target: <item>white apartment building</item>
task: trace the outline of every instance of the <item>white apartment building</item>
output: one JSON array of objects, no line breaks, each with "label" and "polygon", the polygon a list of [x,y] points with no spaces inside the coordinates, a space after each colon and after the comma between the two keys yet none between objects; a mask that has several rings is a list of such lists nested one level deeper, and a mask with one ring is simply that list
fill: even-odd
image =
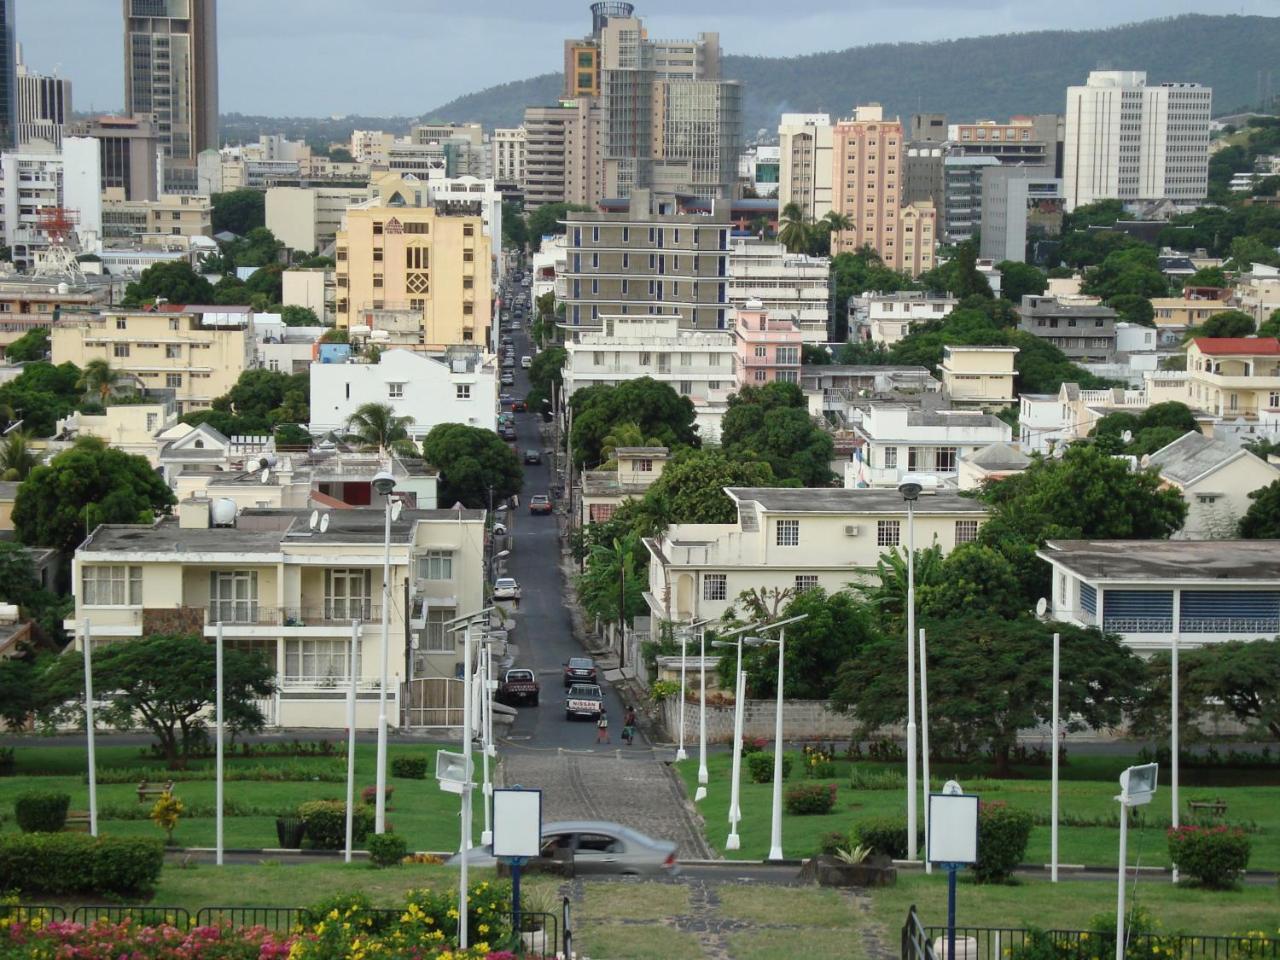
[{"label": "white apartment building", "polygon": [[778,211],[795,202],[806,216],[814,220],[822,219],[833,207],[834,145],[834,131],[829,114],[811,114],[783,113],[779,127],[779,164]]},{"label": "white apartment building", "polygon": [[[229,500],[188,499],[179,504],[176,515],[149,525],[100,525],[77,550],[71,567],[76,611],[67,625],[80,648],[84,639],[80,625],[90,620],[94,642],[120,642],[160,633],[193,632],[212,639],[220,622],[228,648],[259,652],[274,669],[278,692],[258,705],[272,727],[344,728],[353,624],[357,620],[357,726],[375,727],[378,711],[383,583],[384,509],[333,509],[323,527],[310,528],[309,510],[238,509]],[[391,526],[391,594],[388,698],[390,722],[401,727],[402,685],[416,678],[453,678],[461,660],[456,635],[444,633],[444,622],[483,605],[485,512],[477,510],[405,510]]]},{"label": "white apartment building", "polygon": [[343,432],[349,420],[364,403],[390,404],[396,416],[412,417],[407,431],[414,440],[421,441],[439,423],[460,423],[492,430],[496,429],[499,377],[495,358],[472,351],[454,351],[441,358],[403,349],[387,349],[375,364],[356,360],[340,363],[313,363],[310,368],[311,399],[309,432],[317,435],[333,431]]},{"label": "white apartment building", "polygon": [[1012,438],[1012,428],[996,416],[975,411],[949,410],[924,410],[896,404],[872,403],[850,424],[858,443],[854,459],[845,465],[844,486],[848,489],[866,486],[896,486],[906,473],[926,473],[945,481],[955,480],[963,458],[992,443],[1007,442]]},{"label": "white apartment building", "polygon": [[[740,594],[748,590],[785,591],[785,597],[816,586],[833,593],[873,576],[880,556],[907,546],[909,533],[905,500],[896,490],[769,488],[726,488],[725,493],[737,504],[738,521],[725,524],[673,524],[659,536],[643,541],[650,555],[649,584],[644,596],[654,619],[670,622],[716,619],[735,606]],[[987,510],[980,501],[943,491],[921,496],[913,507],[915,543],[918,549],[936,542],[946,554],[959,544],[974,541]]]},{"label": "white apartment building", "polygon": [[1274,311],[1280,308],[1280,268],[1253,262],[1248,273],[1241,275],[1236,284],[1236,292],[1237,308],[1248,313],[1260,324],[1267,320]]},{"label": "white apartment building", "polygon": [[1072,438],[1068,426],[1070,415],[1068,403],[1057,394],[1043,394],[1021,393],[1019,397],[1019,445],[1024,452],[1045,455],[1055,448],[1061,446]]},{"label": "white apartment building", "polygon": [[848,306],[850,340],[877,342],[890,346],[905,338],[914,325],[931,321],[945,319],[956,306],[958,300],[949,296],[933,296],[925,291],[903,291],[891,293],[866,293],[852,297]]},{"label": "white apartment building", "polygon": [[728,299],[735,309],[743,309],[750,300],[758,300],[771,320],[792,320],[800,329],[806,343],[820,344],[828,340],[828,310],[830,275],[830,258],[791,254],[780,244],[738,237],[730,242]]},{"label": "white apartment building", "polygon": [[319,340],[330,328],[322,326],[289,326],[284,324],[279,314],[256,314],[254,326],[256,365],[263,369],[290,374],[308,372]]},{"label": "white apartment building", "polygon": [[566,398],[583,387],[598,384],[613,385],[645,376],[663,382],[693,402],[701,435],[708,440],[719,436],[719,422],[730,394],[736,391],[735,370],[736,346],[733,331],[694,331],[681,328],[678,315],[629,315],[603,317],[603,331],[582,333],[577,340],[564,343],[567,355],[562,376]]},{"label": "white apartment building", "polygon": [[66,239],[74,246],[78,243],[80,252],[98,252],[102,230],[101,164],[99,140],[93,138],[65,137],[60,152],[43,143],[0,155],[0,224],[3,230],[3,243],[10,248],[13,263],[27,270],[34,265],[36,252],[49,246],[49,235],[41,227],[42,209],[63,207],[73,221],[72,235]]},{"label": "white apartment building", "polygon": [[527,138],[526,128],[522,125],[514,128],[496,128],[491,135],[492,165],[494,179],[499,183],[515,185],[522,188],[525,182]]},{"label": "white apartment building", "polygon": [[1202,201],[1207,193],[1209,127],[1212,104],[1212,89],[1195,83],[1167,83],[1149,87],[1144,71],[1091,71],[1085,84],[1067,89],[1063,180],[1067,210],[1103,199],[1118,199],[1128,202],[1171,200],[1182,205]]}]

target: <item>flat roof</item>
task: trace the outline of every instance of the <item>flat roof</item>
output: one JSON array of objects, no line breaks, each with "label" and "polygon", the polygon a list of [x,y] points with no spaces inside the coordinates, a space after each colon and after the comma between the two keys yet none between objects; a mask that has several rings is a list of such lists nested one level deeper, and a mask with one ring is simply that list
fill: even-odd
[{"label": "flat roof", "polygon": [[[778,512],[843,514],[858,513],[904,513],[906,508],[902,495],[894,488],[725,488],[725,492],[736,502],[754,501],[767,511]],[[979,500],[950,491],[941,490],[935,493],[922,495],[915,503],[914,512],[921,514],[946,513],[986,514],[986,506]]]},{"label": "flat roof", "polygon": [[1236,580],[1280,583],[1280,540],[1102,540],[1090,541],[1050,540],[1036,555],[1065,568],[1083,579],[1130,581],[1154,580],[1193,581]]}]

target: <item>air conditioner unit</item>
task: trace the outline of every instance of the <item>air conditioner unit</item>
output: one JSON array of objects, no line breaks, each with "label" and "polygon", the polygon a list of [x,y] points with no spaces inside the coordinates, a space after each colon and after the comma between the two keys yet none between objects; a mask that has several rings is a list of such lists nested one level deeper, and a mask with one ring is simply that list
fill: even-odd
[{"label": "air conditioner unit", "polygon": [[846,525],[844,529],[845,535],[851,537],[859,536],[861,532],[861,527],[858,525]]}]

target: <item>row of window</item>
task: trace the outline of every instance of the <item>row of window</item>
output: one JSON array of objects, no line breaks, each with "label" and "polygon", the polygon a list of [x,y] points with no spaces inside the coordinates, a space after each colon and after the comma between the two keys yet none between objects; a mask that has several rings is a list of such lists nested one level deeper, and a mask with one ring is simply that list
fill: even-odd
[{"label": "row of window", "polygon": [[[800,546],[799,520],[776,520],[775,531],[775,545],[780,546]],[[877,545],[883,547],[900,545],[902,520],[877,520]],[[955,520],[955,544],[972,542],[976,539],[979,521],[975,519]]]}]

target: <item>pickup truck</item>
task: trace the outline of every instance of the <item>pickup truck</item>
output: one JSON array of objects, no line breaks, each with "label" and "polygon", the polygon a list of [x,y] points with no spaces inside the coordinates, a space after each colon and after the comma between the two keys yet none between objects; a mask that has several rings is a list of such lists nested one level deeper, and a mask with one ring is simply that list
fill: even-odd
[{"label": "pickup truck", "polygon": [[539,685],[533,671],[528,669],[511,669],[506,672],[503,680],[499,686],[496,699],[501,703],[508,705],[518,705],[522,704],[539,706]]},{"label": "pickup truck", "polygon": [[567,721],[578,717],[597,718],[603,709],[603,694],[600,687],[594,684],[574,684],[570,689],[565,700],[565,714]]}]

